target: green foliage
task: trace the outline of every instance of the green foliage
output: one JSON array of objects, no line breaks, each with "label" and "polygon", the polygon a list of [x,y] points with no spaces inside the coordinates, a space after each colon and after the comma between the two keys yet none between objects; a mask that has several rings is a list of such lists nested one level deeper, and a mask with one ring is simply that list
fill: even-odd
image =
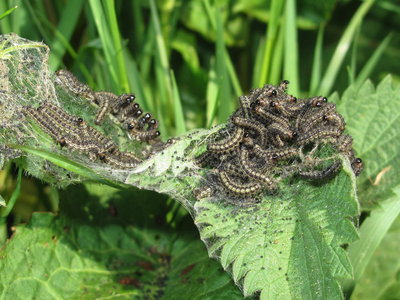
[{"label": "green foliage", "polygon": [[194,299],[213,299],[220,296],[224,299],[240,299],[240,293],[230,281],[229,277],[220,268],[216,262],[209,260],[202,244],[193,237],[183,235],[176,237],[168,230],[160,228],[141,228],[112,224],[95,225],[91,222],[77,223],[73,219],[62,216],[57,217],[47,213],[35,213],[28,225],[18,227],[10,243],[0,253],[0,268],[11,272],[0,272],[2,299],[30,298],[47,299],[61,299],[70,298],[91,299],[108,296],[112,298],[127,299],[148,297],[153,298],[163,296],[172,300],[180,297]]},{"label": "green foliage", "polygon": [[[211,255],[216,256],[247,296],[260,289],[262,297],[283,295],[303,299],[342,298],[337,280],[342,279],[346,297],[357,299],[398,299],[398,247],[399,181],[398,112],[399,100],[399,6],[391,1],[311,1],[307,0],[173,1],[33,1],[0,1],[0,33],[14,32],[30,40],[44,41],[52,49],[48,62],[51,69],[68,68],[97,90],[135,93],[140,104],[160,120],[163,139],[183,133],[187,130],[223,123],[237,105],[236,98],[249,89],[286,78],[291,80],[290,92],[296,96],[326,95],[334,91],[345,94],[328,98],[346,118],[347,131],[353,135],[358,156],[365,162],[365,169],[358,181],[361,210],[368,213],[361,218],[360,240],[354,243],[355,233],[349,220],[356,220],[357,209],[353,185],[347,169],[338,177],[322,186],[315,186],[303,181],[285,182],[280,195],[273,199],[267,196],[261,204],[235,210],[222,199],[206,199],[196,203],[191,190],[202,182],[204,174],[193,166],[192,158],[204,149],[206,138],[218,128],[185,134],[169,148],[135,170],[110,172],[100,164],[58,148],[35,124],[23,124],[22,128],[37,138],[21,142],[18,135],[8,135],[9,113],[3,103],[36,104],[44,98],[58,99],[67,112],[87,118],[94,110],[82,100],[56,89],[54,95],[36,87],[42,65],[33,65],[12,76],[22,79],[11,90],[21,98],[0,96],[0,168],[0,192],[8,207],[0,207],[1,218],[0,233],[3,242],[12,226],[17,231],[1,251],[1,284],[14,294],[3,299],[40,297],[49,294],[92,299],[98,297],[129,298],[147,296],[163,291],[165,299],[241,299],[240,292],[214,261],[207,259],[205,249],[196,239],[195,229],[188,217],[171,202],[153,193],[127,189],[128,184],[169,194],[189,210]],[[43,53],[44,45],[27,41],[22,49],[1,43],[1,68],[11,60],[20,61],[19,53]],[[119,191],[103,186],[74,186],[62,192],[59,207],[57,190],[30,178],[21,178],[22,168],[47,183],[63,186],[88,180],[125,188]],[[107,121],[99,130],[114,138],[126,149],[136,151],[137,145],[130,143],[115,125]],[[59,210],[59,215],[35,214],[26,226],[19,225],[38,207],[42,210]],[[378,83],[389,72],[394,73],[375,88],[366,78]],[[169,277],[161,289],[157,282],[162,273]],[[162,262],[160,253],[172,257],[168,267]],[[143,270],[143,262],[150,262],[155,270]],[[270,219],[260,218],[260,209],[266,209]],[[8,158],[21,167],[16,175]],[[41,86],[49,87],[53,77],[48,72],[47,83]],[[1,91],[11,91],[9,87],[1,81]],[[269,243],[267,252],[256,245]],[[13,184],[5,185],[2,176],[6,176]],[[116,205],[119,216],[111,216]],[[243,222],[251,224],[253,230],[248,229]],[[305,221],[293,223],[294,217]],[[163,227],[154,226],[161,219]],[[349,279],[354,271],[355,281]],[[254,238],[255,243],[244,243]],[[4,148],[4,142],[13,148]],[[150,251],[154,245],[158,252]]]},{"label": "green foliage", "polygon": [[[194,189],[202,186],[207,172],[195,166],[193,161],[220,127],[215,127],[210,130],[196,130],[172,141],[167,148],[148,159],[131,170],[106,169],[101,162],[88,162],[82,154],[70,152],[64,149],[55,149],[51,143],[42,143],[43,133],[32,124],[24,124],[26,129],[21,137],[15,129],[20,124],[16,121],[9,124],[10,129],[1,137],[3,142],[10,147],[25,151],[34,156],[27,156],[23,165],[27,171],[34,173],[43,158],[89,179],[104,183],[99,175],[105,178],[170,195],[181,202],[191,213],[210,254],[220,260],[224,269],[232,268],[231,272],[235,282],[242,287],[245,296],[250,296],[259,291],[262,299],[279,296],[309,298],[341,298],[341,291],[336,278],[352,278],[352,268],[341,245],[352,242],[358,237],[349,219],[358,215],[358,206],[354,182],[355,178],[348,161],[343,159],[345,167],[341,174],[331,181],[321,185],[314,185],[301,180],[287,181],[282,185],[278,194],[266,197],[258,204],[233,205],[216,195],[212,198],[195,201],[193,193]],[[7,79],[22,96],[14,98],[6,107],[10,117],[24,102],[24,93],[29,93],[33,99],[40,97],[37,91],[55,90],[56,101],[68,107],[68,103],[79,103],[73,96],[63,93],[54,86],[54,81],[47,71],[43,62],[47,61],[47,51],[39,52],[34,48],[20,46],[25,61],[34,61],[37,66],[39,81],[30,78],[36,73],[24,73],[25,62],[18,53],[7,58]],[[22,45],[31,43],[12,35],[5,38],[5,44]],[[30,82],[31,91],[22,89],[21,82]],[[47,178],[47,170],[35,173],[41,178]],[[328,148],[318,155],[326,156],[332,154]],[[305,281],[304,269],[313,276],[308,275]],[[33,149],[31,140],[35,141],[33,145],[39,150]],[[64,183],[68,185],[68,180],[64,178]],[[15,139],[14,145],[8,143]],[[28,135],[31,139],[26,139],[24,135]],[[77,284],[72,281],[72,287]]]},{"label": "green foliage", "polygon": [[[385,235],[379,246],[374,253],[370,261],[363,274],[359,279],[359,283],[356,287],[352,295],[351,299],[358,300],[364,299],[368,300],[373,299],[394,299],[399,298],[399,279],[398,275],[400,270],[400,259],[398,254],[398,250],[400,235],[400,218],[397,218],[389,230]],[[397,198],[397,203],[399,203]]]},{"label": "green foliage", "polygon": [[[398,121],[399,115],[398,108],[400,104],[400,85],[392,83],[392,79],[389,75],[375,88],[370,82],[366,82],[359,90],[351,86],[343,95],[342,99],[338,102],[339,110],[343,115],[346,120],[347,125],[347,129],[354,139],[354,146],[359,156],[368,162],[365,166],[365,170],[359,180],[360,196],[362,202],[365,207],[393,196],[392,189],[398,188],[400,180],[400,174],[396,171],[400,166],[400,160],[398,144],[395,141],[399,138],[400,130],[400,125]],[[381,173],[382,178],[378,181],[377,176]]]},{"label": "green foliage", "polygon": [[[278,195],[264,197],[262,203],[240,208],[236,206],[224,204],[214,199],[204,199],[195,204],[196,215],[194,220],[199,228],[201,238],[207,244],[210,256],[219,258],[223,267],[231,272],[235,282],[243,287],[244,296],[248,296],[257,291],[261,291],[261,299],[341,299],[341,290],[335,278],[352,278],[352,268],[341,245],[358,239],[355,229],[348,219],[358,214],[358,206],[351,176],[352,172],[348,165],[344,172],[328,183],[321,186],[299,182],[283,187]],[[302,188],[297,188],[300,183]]]},{"label": "green foliage", "polygon": [[400,213],[400,180],[398,170],[400,161],[399,146],[395,141],[399,138],[400,127],[397,121],[399,117],[398,108],[400,104],[400,85],[392,83],[392,78],[388,75],[376,88],[368,81],[358,90],[355,85],[350,87],[343,95],[339,103],[339,109],[347,121],[347,129],[354,138],[356,151],[367,163],[363,173],[358,180],[359,192],[360,199],[364,209],[372,210],[371,214],[363,223],[360,229],[360,240],[350,245],[348,250],[354,269],[355,283],[346,285],[348,289],[359,281],[378,247],[391,225],[396,219]]}]

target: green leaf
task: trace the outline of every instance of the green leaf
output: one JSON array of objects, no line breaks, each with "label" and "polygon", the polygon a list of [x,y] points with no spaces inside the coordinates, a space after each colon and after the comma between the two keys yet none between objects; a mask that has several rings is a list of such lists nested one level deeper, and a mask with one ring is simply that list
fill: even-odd
[{"label": "green leaf", "polygon": [[219,258],[223,268],[230,271],[235,282],[242,287],[245,297],[261,290],[261,299],[342,299],[342,293],[336,278],[352,278],[352,268],[342,245],[354,241],[357,237],[356,231],[349,218],[358,215],[358,206],[351,168],[348,164],[340,175],[324,185],[315,185],[298,182],[284,187],[278,195],[264,197],[261,203],[240,207],[228,204],[221,199],[202,199],[195,204],[195,222],[199,229],[201,238],[208,247],[209,255]]},{"label": "green leaf", "polygon": [[[124,226],[112,224],[98,226],[88,223],[76,223],[65,217],[57,217],[47,213],[35,213],[27,226],[18,226],[12,238],[0,254],[0,269],[10,271],[0,273],[0,287],[1,299],[70,299],[74,298],[85,299],[93,299],[101,297],[132,299],[147,297],[156,298],[164,294],[164,299],[214,299],[221,294],[225,297],[217,299],[241,299],[240,293],[230,281],[229,277],[219,268],[217,263],[209,260],[203,245],[184,234],[178,238],[164,230],[138,228],[131,226]],[[207,270],[206,277],[203,270]]]},{"label": "green leaf", "polygon": [[[349,246],[349,256],[355,269],[355,281],[361,277],[370,260],[389,228],[400,212],[400,176],[398,170],[400,166],[400,144],[396,142],[399,138],[400,132],[399,113],[398,108],[400,104],[400,85],[392,83],[391,77],[387,76],[376,88],[369,81],[365,82],[359,90],[353,85],[345,92],[337,107],[346,120],[347,129],[354,139],[354,147],[358,156],[364,160],[365,168],[358,181],[360,201],[365,210],[374,209],[361,226],[360,235],[360,240]],[[346,282],[346,290],[351,289],[352,283]]]},{"label": "green leaf", "polygon": [[[134,168],[125,170],[110,167],[101,162],[89,160],[85,155],[60,148],[34,124],[24,122],[25,129],[33,139],[23,139],[18,131],[11,131],[13,135],[0,135],[9,144],[23,144],[17,147],[32,154],[24,160],[28,169],[38,170],[38,164],[28,165],[38,156],[88,178],[99,181],[103,178],[166,194],[181,202],[192,214],[211,255],[217,257],[224,268],[231,271],[236,284],[241,286],[246,297],[260,292],[262,299],[273,297],[287,297],[311,299],[340,299],[342,295],[337,278],[351,278],[352,270],[342,246],[357,238],[354,226],[348,219],[358,215],[358,205],[355,193],[355,179],[348,160],[343,158],[344,168],[334,179],[319,185],[293,178],[282,183],[278,193],[264,197],[263,201],[246,205],[233,205],[223,199],[205,199],[196,202],[193,191],[203,185],[209,174],[194,163],[194,159],[225,125],[218,126],[208,130],[195,130],[170,141],[162,151],[157,152]],[[21,98],[30,96],[31,105],[41,103],[39,95],[48,93],[47,85],[53,87],[54,81],[51,76],[42,76],[43,83],[32,77],[28,90],[22,89],[25,85],[21,82],[25,73],[22,67],[13,73],[6,75],[16,83],[15,93],[21,94]],[[67,94],[57,87],[50,97],[58,100],[63,108],[75,115],[85,115],[88,121],[93,113],[82,100]],[[123,131],[107,119],[101,128],[107,136],[119,137],[122,145],[129,146]],[[96,234],[96,230],[101,232],[102,228],[89,227],[90,234],[101,243],[93,249],[102,249],[102,244],[113,244],[101,240],[105,234]],[[19,97],[9,97],[14,108],[26,105]],[[5,120],[17,129],[18,121],[7,115]],[[224,63],[223,44],[219,46],[220,62]],[[134,240],[152,240],[140,235],[129,237]],[[19,61],[17,56],[9,59],[11,68]],[[32,55],[34,59],[47,57],[45,52],[40,55],[36,52]],[[113,238],[125,236],[123,232],[112,232]],[[216,19],[221,34],[220,16],[217,10]],[[45,64],[38,67],[37,73],[47,69]],[[88,215],[87,219],[95,219],[95,215]],[[58,174],[59,170],[53,168],[53,174]],[[98,270],[96,266],[90,265],[90,269]],[[94,199],[102,198],[100,193]],[[90,243],[92,238],[84,237]]]},{"label": "green leaf", "polygon": [[[400,168],[400,144],[396,142],[400,137],[400,113],[398,109],[400,105],[400,85],[392,83],[392,77],[388,76],[375,88],[370,81],[365,82],[359,90],[352,86],[346,90],[338,104],[338,109],[345,119],[347,124],[346,129],[351,134],[354,139],[354,147],[358,156],[364,160],[365,167],[363,172],[358,180],[360,195],[360,200],[364,206],[369,207],[374,203],[388,199],[394,196],[392,189],[400,186],[400,174],[398,171]],[[334,101],[339,102],[335,98]]]},{"label": "green leaf", "polygon": [[354,279],[357,284],[364,272],[376,250],[386,235],[386,233],[400,213],[400,189],[398,189],[396,197],[380,202],[380,205],[372,211],[370,215],[363,223],[360,229],[360,240],[357,241],[349,246],[348,251],[350,259],[354,268]]},{"label": "green leaf", "polygon": [[398,217],[391,227],[374,253],[371,260],[362,276],[359,280],[351,296],[350,300],[374,300],[378,299],[382,300],[387,299],[397,299],[400,297],[399,293],[400,289],[400,281],[398,275],[400,271],[399,241],[400,239],[400,217]]}]

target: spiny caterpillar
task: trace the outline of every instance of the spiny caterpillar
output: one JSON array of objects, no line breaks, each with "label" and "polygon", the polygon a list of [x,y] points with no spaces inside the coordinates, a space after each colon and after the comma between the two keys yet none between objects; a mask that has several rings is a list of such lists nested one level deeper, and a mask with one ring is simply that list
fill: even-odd
[{"label": "spiny caterpillar", "polygon": [[92,127],[87,124],[82,118],[78,118],[68,114],[58,107],[53,104],[44,101],[37,109],[30,107],[24,107],[23,111],[25,115],[38,123],[42,129],[52,137],[62,147],[66,147],[74,151],[87,154],[92,161],[98,159],[106,163],[123,168],[128,168],[133,167],[139,163],[141,159],[132,153],[119,151],[118,147],[114,142]]},{"label": "spiny caterpillar", "polygon": [[[361,173],[363,166],[361,159],[356,157],[352,148],[352,138],[348,135],[344,134],[345,122],[343,118],[336,110],[335,104],[329,103],[327,98],[321,96],[305,99],[301,99],[285,93],[289,82],[285,79],[277,86],[268,84],[263,87],[252,90],[249,95],[239,97],[239,107],[232,115],[228,122],[227,126],[216,134],[216,140],[208,143],[207,150],[198,156],[194,161],[201,167],[211,168],[211,176],[216,183],[214,188],[236,198],[242,199],[253,198],[264,192],[274,192],[277,188],[278,179],[293,175],[310,180],[322,180],[333,176],[340,171],[342,164],[341,160],[336,156],[321,158],[316,155],[323,145],[328,145],[349,158],[354,173],[357,177]],[[207,194],[197,190],[196,198],[207,197],[216,192],[207,185]]]},{"label": "spiny caterpillar", "polygon": [[99,125],[107,114],[113,115],[128,131],[131,137],[139,141],[145,141],[151,143],[159,143],[160,132],[157,130],[158,126],[158,121],[152,118],[151,114],[143,112],[138,103],[135,102],[135,95],[131,94],[123,94],[118,96],[110,92],[101,91],[97,92],[92,90],[86,85],[78,81],[76,77],[71,72],[64,70],[60,70],[56,72],[57,80],[55,81],[68,91],[69,91],[90,101],[99,107],[99,109],[95,118],[95,124]]},{"label": "spiny caterpillar", "polygon": [[[26,117],[34,121],[62,147],[66,147],[74,151],[86,154],[92,160],[99,160],[107,164],[115,166],[119,168],[133,168],[143,160],[134,153],[120,151],[117,145],[103,134],[91,126],[81,118],[69,114],[60,107],[48,101],[43,101],[38,108],[26,106],[22,110]],[[159,138],[158,121],[152,118],[151,114],[147,113],[144,114],[138,103],[135,102],[135,96],[130,94],[123,94],[119,96],[109,92],[96,92],[92,90],[86,85],[78,81],[74,75],[68,71],[64,70],[60,70],[56,72],[56,83],[60,84],[66,90],[82,97],[97,105],[99,109],[94,119],[95,124],[101,124],[104,118],[108,114],[114,116],[124,127],[132,138],[142,142],[144,141],[150,144],[154,147],[159,147],[163,144]]]}]

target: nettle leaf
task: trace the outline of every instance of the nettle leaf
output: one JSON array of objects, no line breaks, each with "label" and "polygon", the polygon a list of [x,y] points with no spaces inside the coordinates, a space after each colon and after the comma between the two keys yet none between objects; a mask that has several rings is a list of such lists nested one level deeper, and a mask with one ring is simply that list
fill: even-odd
[{"label": "nettle leaf", "polygon": [[[195,200],[194,189],[210,184],[208,170],[196,166],[193,159],[205,150],[207,144],[224,125],[208,130],[197,130],[175,139],[164,149],[145,160],[135,168],[121,170],[56,145],[37,125],[21,121],[20,110],[26,105],[37,105],[44,99],[53,99],[69,113],[91,121],[96,112],[84,100],[66,93],[54,85],[54,78],[46,65],[48,52],[43,44],[32,44],[15,36],[2,37],[10,50],[17,43],[29,45],[20,53],[7,56],[7,60],[0,68],[7,78],[0,94],[5,114],[0,115],[3,126],[0,139],[11,150],[18,148],[17,156],[22,156],[21,163],[30,173],[48,182],[64,185],[83,180],[83,175],[100,182],[111,181],[166,194],[181,202],[191,214],[210,255],[218,259],[247,297],[260,293],[261,299],[279,298],[310,299],[343,299],[337,279],[352,277],[352,269],[343,247],[358,237],[351,220],[359,214],[354,176],[347,158],[342,157],[344,168],[334,179],[314,183],[296,178],[288,178],[280,184],[278,192],[263,197],[260,202],[239,203],[233,199],[229,201],[217,193],[211,198]],[[20,228],[2,253],[2,269],[16,270],[2,275],[3,293],[10,300],[22,285],[37,293],[37,297],[62,294],[89,298],[126,292],[129,297],[141,296],[144,290],[157,294],[167,284],[164,277],[171,270],[175,285],[183,279],[177,275],[200,272],[206,268],[191,260],[201,250],[187,250],[189,263],[182,263],[183,269],[175,269],[165,260],[164,252],[173,258],[173,242],[166,237],[159,239],[152,238],[155,233],[118,225],[100,226],[96,224],[72,225],[66,219],[45,215],[36,215],[29,226]],[[201,274],[195,281],[187,280],[199,294],[185,294],[184,288],[165,288],[165,292],[184,299],[203,299],[225,293],[227,299],[232,299],[225,275],[216,272],[206,285]],[[124,149],[137,150],[120,127],[108,120],[99,129]],[[137,264],[148,256],[154,270],[141,270]],[[138,270],[144,274],[139,280],[135,275]],[[10,152],[4,158],[13,158],[15,154]],[[80,176],[73,175],[81,167]],[[214,274],[211,266],[206,273]],[[154,245],[159,250],[149,251]]]},{"label": "nettle leaf", "polygon": [[323,184],[313,184],[302,181],[287,183],[277,195],[265,197],[261,203],[244,207],[231,204],[219,198],[213,198],[193,201],[193,189],[203,183],[200,179],[198,172],[192,164],[194,144],[202,145],[210,133],[206,131],[196,131],[190,134],[191,143],[185,137],[141,165],[128,178],[126,183],[169,194],[179,199],[191,211],[200,232],[200,236],[207,246],[210,256],[217,258],[225,269],[231,272],[234,280],[243,290],[245,297],[260,291],[263,299],[274,297],[289,297],[309,299],[335,298],[340,299],[342,295],[340,287],[335,278],[352,278],[352,268],[345,251],[341,246],[354,241],[358,236],[350,219],[358,214],[358,203],[356,197],[355,178],[347,160],[344,170],[332,180]]},{"label": "nettle leaf", "polygon": [[265,196],[261,203],[239,208],[233,205],[228,205],[215,199],[204,199],[195,204],[196,215],[195,222],[199,228],[201,237],[208,247],[210,255],[219,259],[223,267],[231,272],[235,282],[243,287],[244,296],[251,295],[257,291],[261,291],[261,299],[342,299],[341,290],[335,278],[348,278],[352,276],[352,269],[342,245],[350,242],[358,237],[350,220],[358,211],[351,169],[347,166],[335,179],[321,186],[300,182],[284,187],[277,196]]},{"label": "nettle leaf", "polygon": [[85,299],[94,299],[105,297],[131,299],[148,297],[152,299],[164,295],[163,299],[242,299],[240,293],[232,283],[228,275],[221,270],[217,263],[209,260],[203,246],[200,242],[184,236],[176,238],[170,232],[153,229],[140,229],[129,226],[114,225],[96,226],[92,224],[78,224],[65,217],[57,217],[48,213],[35,213],[28,225],[17,227],[16,231],[6,247],[0,251],[0,270],[0,289],[1,299],[70,299],[74,298]]},{"label": "nettle leaf", "polygon": [[[367,295],[377,297],[377,293],[367,292],[375,288],[382,289],[387,287],[380,283],[382,279],[371,278],[371,268],[376,265],[376,257],[382,248],[381,243],[387,244],[386,234],[392,223],[400,213],[400,176],[398,170],[400,166],[400,145],[398,141],[400,133],[399,111],[400,99],[400,84],[392,82],[391,76],[387,76],[376,88],[368,81],[359,89],[352,86],[347,89],[338,103],[338,109],[346,119],[347,129],[354,139],[354,146],[358,156],[363,159],[365,168],[359,179],[360,200],[363,210],[371,210],[370,214],[363,222],[360,229],[360,240],[350,245],[348,251],[354,270],[355,282],[347,282],[345,288],[350,292],[354,284],[356,285],[355,295]],[[392,276],[392,270],[387,273],[383,270],[380,274],[381,278],[387,278],[385,274]],[[374,288],[372,282],[377,283]],[[393,266],[397,264],[393,260]],[[365,293],[361,292],[365,287]]]},{"label": "nettle leaf", "polygon": [[400,85],[392,83],[391,75],[387,77],[375,88],[369,80],[358,90],[354,87],[350,87],[343,95],[338,103],[338,109],[346,121],[346,129],[354,137],[354,147],[357,152],[357,156],[361,157],[365,163],[365,167],[363,172],[358,180],[360,193],[359,195],[363,205],[370,207],[372,204],[394,196],[392,189],[400,185],[400,174],[398,171],[400,168],[400,147],[398,141],[400,138],[400,112],[398,108],[400,107]]},{"label": "nettle leaf", "polygon": [[352,267],[342,246],[357,239],[357,234],[351,220],[358,212],[358,204],[356,196],[355,179],[348,161],[344,159],[345,169],[331,181],[320,184],[314,184],[299,180],[285,183],[277,195],[266,196],[261,203],[247,206],[239,206],[217,197],[195,201],[193,195],[193,189],[205,183],[201,178],[201,170],[196,169],[192,162],[197,144],[201,146],[210,134],[219,130],[215,127],[211,132],[203,130],[194,132],[189,134],[190,139],[182,138],[162,152],[145,162],[131,173],[125,183],[169,194],[182,202],[192,214],[200,232],[200,236],[207,246],[210,256],[217,258],[225,269],[231,272],[234,280],[243,290],[245,297],[261,291],[261,299],[288,297],[311,299],[342,299],[342,293],[336,278],[352,278]]}]

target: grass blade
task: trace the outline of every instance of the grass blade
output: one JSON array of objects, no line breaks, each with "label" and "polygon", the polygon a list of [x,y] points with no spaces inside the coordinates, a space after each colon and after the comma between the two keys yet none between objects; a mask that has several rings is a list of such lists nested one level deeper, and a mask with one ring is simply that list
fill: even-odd
[{"label": "grass blade", "polygon": [[212,126],[214,121],[217,109],[219,89],[217,77],[216,70],[215,58],[213,56],[210,63],[210,67],[208,75],[208,80],[206,92],[206,101],[207,105],[206,110],[206,121],[207,119],[206,127],[208,128]]},{"label": "grass blade", "polygon": [[168,54],[167,49],[165,45],[164,40],[161,29],[159,17],[157,12],[157,8],[155,4],[154,0],[150,0],[150,7],[154,33],[155,33],[156,47],[155,56],[157,83],[158,93],[160,102],[159,111],[159,115],[163,115],[164,125],[167,129],[173,127],[173,106],[174,104],[172,100],[173,90],[171,81],[170,72],[170,68],[168,58]]},{"label": "grass blade", "polygon": [[153,102],[148,99],[144,91],[144,85],[142,81],[141,74],[138,69],[137,64],[135,60],[127,50],[125,54],[126,58],[125,59],[127,67],[129,71],[127,74],[129,82],[129,85],[136,96],[139,102],[143,108],[147,111],[156,111],[155,107],[153,106]]},{"label": "grass blade", "polygon": [[32,21],[31,21],[30,25],[36,28],[38,32],[43,38],[46,41],[50,41],[52,36],[50,32],[46,30],[40,21],[47,18],[44,7],[37,1],[38,7],[33,7],[31,1],[26,1],[22,3],[26,7],[26,11],[17,10],[13,17],[14,17],[13,22],[13,31],[19,35],[22,30],[23,25],[24,27],[24,23],[18,14],[22,14],[26,18],[28,14]]},{"label": "grass blade", "polygon": [[296,0],[288,0],[286,1],[284,30],[285,34],[285,45],[284,49],[285,53],[284,58],[284,78],[290,81],[291,85],[290,84],[291,93],[299,96],[299,82],[298,49],[297,33],[296,20]]},{"label": "grass blade", "polygon": [[173,72],[171,69],[171,75],[173,92],[174,110],[174,117],[176,129],[176,135],[179,135],[185,132],[186,132],[186,130],[184,114],[179,93],[178,86],[177,86],[175,77]]},{"label": "grass blade", "polygon": [[230,79],[232,83],[232,86],[237,97],[243,94],[243,90],[242,89],[234,67],[231,60],[230,56],[228,52],[225,47],[224,51],[225,53],[225,63],[229,76]]},{"label": "grass blade", "polygon": [[[19,168],[17,177],[16,186],[7,204],[7,206],[2,209],[0,209],[0,245],[2,246],[6,241],[8,236],[7,229],[7,217],[11,212],[20,194],[21,189],[21,185],[23,170],[22,168]],[[0,195],[0,202],[4,202],[4,200]],[[2,206],[3,204],[4,203],[0,203]]]},{"label": "grass blade", "polygon": [[374,52],[362,69],[358,75],[355,81],[355,86],[358,88],[362,85],[365,80],[370,76],[374,68],[377,64],[380,58],[390,42],[393,36],[392,33],[389,33]]},{"label": "grass blade", "polygon": [[90,5],[96,27],[100,37],[101,42],[105,56],[109,73],[112,79],[112,87],[113,91],[117,93],[121,93],[122,91],[118,82],[118,73],[116,69],[117,65],[118,65],[115,57],[116,51],[114,51],[112,38],[109,29],[103,8],[100,1],[93,0],[89,0]]},{"label": "grass blade", "polygon": [[261,70],[258,82],[257,82],[256,86],[262,86],[268,81],[269,77],[269,73],[271,66],[270,67],[272,57],[273,49],[275,43],[281,16],[282,9],[283,7],[284,1],[278,0],[272,0],[270,8],[270,17],[268,25],[268,28],[266,32],[266,39],[265,52],[263,56]]},{"label": "grass blade", "polygon": [[264,59],[263,53],[264,55],[266,43],[264,38],[260,38],[257,49],[255,59],[254,65],[252,69],[252,78],[251,85],[253,88],[258,87],[259,81],[259,77],[261,73],[262,64],[262,60]]},{"label": "grass blade", "polygon": [[324,95],[328,95],[332,89],[340,68],[351,44],[355,33],[357,28],[361,23],[364,17],[373,4],[375,0],[368,0],[363,2],[354,15],[342,36],[330,61],[329,65],[320,85],[318,94]]},{"label": "grass blade", "polygon": [[123,46],[121,40],[121,35],[119,30],[118,25],[115,8],[115,1],[105,1],[105,11],[107,14],[108,23],[111,35],[113,46],[114,53],[118,68],[119,85],[124,92],[128,92],[130,91],[126,68],[126,63],[124,59]]},{"label": "grass blade", "polygon": [[227,120],[233,109],[233,103],[231,95],[231,90],[226,63],[226,53],[224,39],[224,32],[221,15],[220,8],[215,9],[215,22],[217,26],[216,47],[216,62],[217,78],[219,86],[218,100],[218,121],[223,122]]},{"label": "grass blade", "polygon": [[0,214],[0,218],[4,218],[8,216],[13,208],[15,204],[15,203],[18,198],[20,194],[21,189],[21,185],[23,170],[23,168],[19,168],[17,177],[16,186],[11,196],[9,201],[7,202],[7,206],[2,210]]},{"label": "grass blade", "polygon": [[[213,14],[209,0],[203,0],[203,3],[213,29],[216,33],[216,44],[215,67],[215,78],[217,86],[215,89],[213,86],[213,70],[210,69],[209,76],[209,82],[207,90],[207,122],[208,126],[211,126],[215,116],[218,112],[218,121],[222,122],[227,119],[233,108],[233,102],[231,98],[231,86],[229,80],[230,77],[234,85],[235,91],[238,95],[241,95],[242,91],[231,60],[225,46],[224,37],[224,30],[221,16],[220,7],[216,7]],[[218,95],[213,95],[215,91]]]},{"label": "grass blade", "polygon": [[349,81],[348,84],[351,85],[353,84],[355,79],[357,67],[357,55],[359,43],[361,27],[361,22],[357,28],[356,28],[352,44],[351,51],[350,60],[350,64],[347,68]]},{"label": "grass blade", "polygon": [[[229,54],[226,48],[224,42],[220,45],[222,52],[223,50],[223,55],[222,55],[225,59],[224,64],[227,71],[230,79],[232,83],[235,94],[239,96],[243,94],[243,92],[233,64]],[[209,0],[203,0],[203,4],[204,6],[213,29],[217,34],[217,48],[218,46],[218,41],[224,41],[223,31],[220,35],[218,31],[218,26],[219,26],[218,22],[221,22],[222,27],[222,20],[218,20],[219,17],[221,19],[220,13],[215,19],[213,16]]]},{"label": "grass blade", "polygon": [[[358,279],[360,279],[372,256],[392,224],[400,213],[400,189],[397,188],[395,197],[380,203],[380,207],[372,211],[371,215],[364,221],[359,231],[360,235],[360,239],[349,246],[348,250],[349,258],[352,264],[354,271],[354,279],[356,283]],[[345,290],[351,290],[354,283],[348,282],[345,286]]]},{"label": "grass blade", "polygon": [[[4,12],[5,13],[0,14],[0,20],[4,19],[6,17],[10,14],[16,9],[19,7],[17,6],[15,6],[11,8]],[[3,6],[2,9],[3,11]],[[7,32],[6,30],[5,32]]]},{"label": "grass blade", "polygon": [[[76,27],[79,16],[80,16],[83,5],[83,0],[72,0],[67,2],[64,8],[58,25],[56,29],[57,32],[49,46],[52,51],[49,60],[49,65],[52,70],[56,70],[62,62],[63,56],[67,50],[65,42],[69,41]],[[62,39],[58,38],[62,35]]]},{"label": "grass blade", "polygon": [[[271,64],[271,70],[270,79],[269,83],[273,84],[277,84],[278,83],[283,79],[282,74],[283,55],[284,53],[284,29],[285,28],[281,27],[278,34],[273,56],[274,58]],[[291,84],[290,87],[291,89]]]},{"label": "grass blade", "polygon": [[316,94],[318,86],[321,80],[322,63],[322,59],[323,41],[325,29],[325,23],[324,23],[320,25],[317,36],[316,45],[315,44],[313,63],[311,77],[309,90],[312,95]]}]

